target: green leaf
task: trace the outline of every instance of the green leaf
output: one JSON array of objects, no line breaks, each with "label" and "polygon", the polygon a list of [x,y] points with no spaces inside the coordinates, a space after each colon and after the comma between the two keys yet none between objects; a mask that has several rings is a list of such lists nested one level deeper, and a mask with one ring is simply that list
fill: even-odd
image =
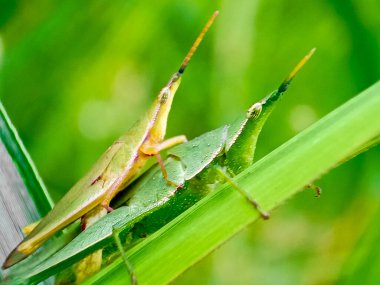
[{"label": "green leaf", "polygon": [[0,137],[19,172],[19,173],[23,179],[24,183],[30,194],[41,216],[45,215],[51,210],[53,203],[39,174],[33,162],[23,144],[15,128],[9,118],[1,102],[0,103]]},{"label": "green leaf", "polygon": [[[236,177],[235,181],[255,198],[264,210],[271,210],[293,195],[306,184],[318,178],[354,153],[369,141],[380,135],[380,124],[376,123],[380,112],[380,83],[377,83],[325,117],[244,171]],[[151,236],[128,251],[128,255],[135,268],[139,284],[166,284],[211,252],[239,231],[257,219],[259,215],[246,200],[229,185],[223,185],[216,191],[185,212]],[[118,260],[87,280],[84,284],[124,284],[128,281],[127,272],[121,259]]]}]

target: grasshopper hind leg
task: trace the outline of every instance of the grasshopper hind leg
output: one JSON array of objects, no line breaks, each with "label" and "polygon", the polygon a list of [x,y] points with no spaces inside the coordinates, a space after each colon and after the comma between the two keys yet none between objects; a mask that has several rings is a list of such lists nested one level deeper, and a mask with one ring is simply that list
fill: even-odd
[{"label": "grasshopper hind leg", "polygon": [[250,204],[258,211],[262,219],[266,220],[269,219],[270,216],[268,212],[262,210],[258,202],[248,193],[238,185],[231,179],[229,174],[227,174],[224,170],[219,167],[216,168],[216,169],[219,174],[221,174],[225,180],[226,181],[236,190],[243,196],[247,199]]}]

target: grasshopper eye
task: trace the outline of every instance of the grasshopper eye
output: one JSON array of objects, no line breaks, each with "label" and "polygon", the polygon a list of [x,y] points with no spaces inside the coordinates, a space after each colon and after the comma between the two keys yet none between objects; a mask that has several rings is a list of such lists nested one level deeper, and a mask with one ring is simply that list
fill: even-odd
[{"label": "grasshopper eye", "polygon": [[170,89],[168,87],[164,87],[166,88],[163,88],[161,92],[159,97],[159,101],[161,104],[165,104],[168,98],[170,93]]},{"label": "grasshopper eye", "polygon": [[260,103],[255,103],[254,105],[250,107],[247,113],[247,118],[249,119],[253,119],[257,118],[260,114],[262,109],[262,104]]},{"label": "grasshopper eye", "polygon": [[177,73],[175,73],[172,77],[170,81],[171,81],[171,83],[177,82],[180,77],[181,77],[181,75],[178,71]]}]

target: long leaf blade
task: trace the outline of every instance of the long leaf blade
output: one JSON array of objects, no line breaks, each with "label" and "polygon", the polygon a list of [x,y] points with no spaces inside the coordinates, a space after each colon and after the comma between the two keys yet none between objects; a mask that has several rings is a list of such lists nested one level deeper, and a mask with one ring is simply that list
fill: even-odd
[{"label": "long leaf blade", "polygon": [[[293,195],[307,183],[319,177],[348,157],[367,142],[380,134],[380,126],[378,116],[380,109],[380,83],[377,83],[280,147],[236,177],[236,182],[253,195],[265,210],[272,209]],[[229,186],[224,186],[181,215],[146,240],[129,251],[130,260],[134,265],[138,279],[141,284],[166,284],[194,264],[247,225],[256,220],[259,216],[245,200]],[[126,284],[126,271],[120,259],[88,280],[83,284],[104,284],[104,282],[115,284]],[[374,124],[369,122],[378,122]]]},{"label": "long leaf blade", "polygon": [[33,162],[19,136],[17,131],[8,116],[1,102],[0,103],[0,138],[7,150],[19,172],[19,173],[23,179],[24,183],[28,190],[41,216],[44,216],[53,207],[53,202]]}]

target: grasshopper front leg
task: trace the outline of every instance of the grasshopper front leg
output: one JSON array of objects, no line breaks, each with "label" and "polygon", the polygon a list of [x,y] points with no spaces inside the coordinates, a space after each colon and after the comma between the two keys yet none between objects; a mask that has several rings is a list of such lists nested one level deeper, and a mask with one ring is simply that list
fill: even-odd
[{"label": "grasshopper front leg", "polygon": [[[161,169],[164,178],[168,185],[178,188],[182,187],[181,186],[172,181],[168,177],[168,175],[160,155],[160,151],[174,146],[183,143],[187,141],[187,138],[183,135],[180,136],[177,136],[158,143],[153,144],[153,143],[148,144],[146,143],[142,144],[139,150],[143,155],[148,156],[155,156]],[[101,205],[103,207],[109,212],[114,210],[109,206],[110,202],[115,195],[120,191],[118,187],[113,187],[106,195]]]},{"label": "grasshopper front leg", "polygon": [[260,206],[256,200],[248,193],[234,182],[230,177],[231,176],[224,171],[224,170],[219,167],[216,167],[216,171],[236,190],[249,201],[249,203],[253,205],[253,206],[259,213],[262,219],[266,220],[269,219],[270,216],[268,212],[262,210]]},{"label": "grasshopper front leg", "polygon": [[161,151],[165,149],[173,147],[173,146],[187,142],[187,140],[186,136],[182,135],[174,137],[173,137],[155,145],[143,145],[140,149],[140,151],[147,155],[151,156],[155,156],[160,167],[164,178],[168,185],[170,185],[175,187],[177,188],[182,186],[178,185],[174,182],[169,179],[168,175],[161,157],[160,152]]}]

